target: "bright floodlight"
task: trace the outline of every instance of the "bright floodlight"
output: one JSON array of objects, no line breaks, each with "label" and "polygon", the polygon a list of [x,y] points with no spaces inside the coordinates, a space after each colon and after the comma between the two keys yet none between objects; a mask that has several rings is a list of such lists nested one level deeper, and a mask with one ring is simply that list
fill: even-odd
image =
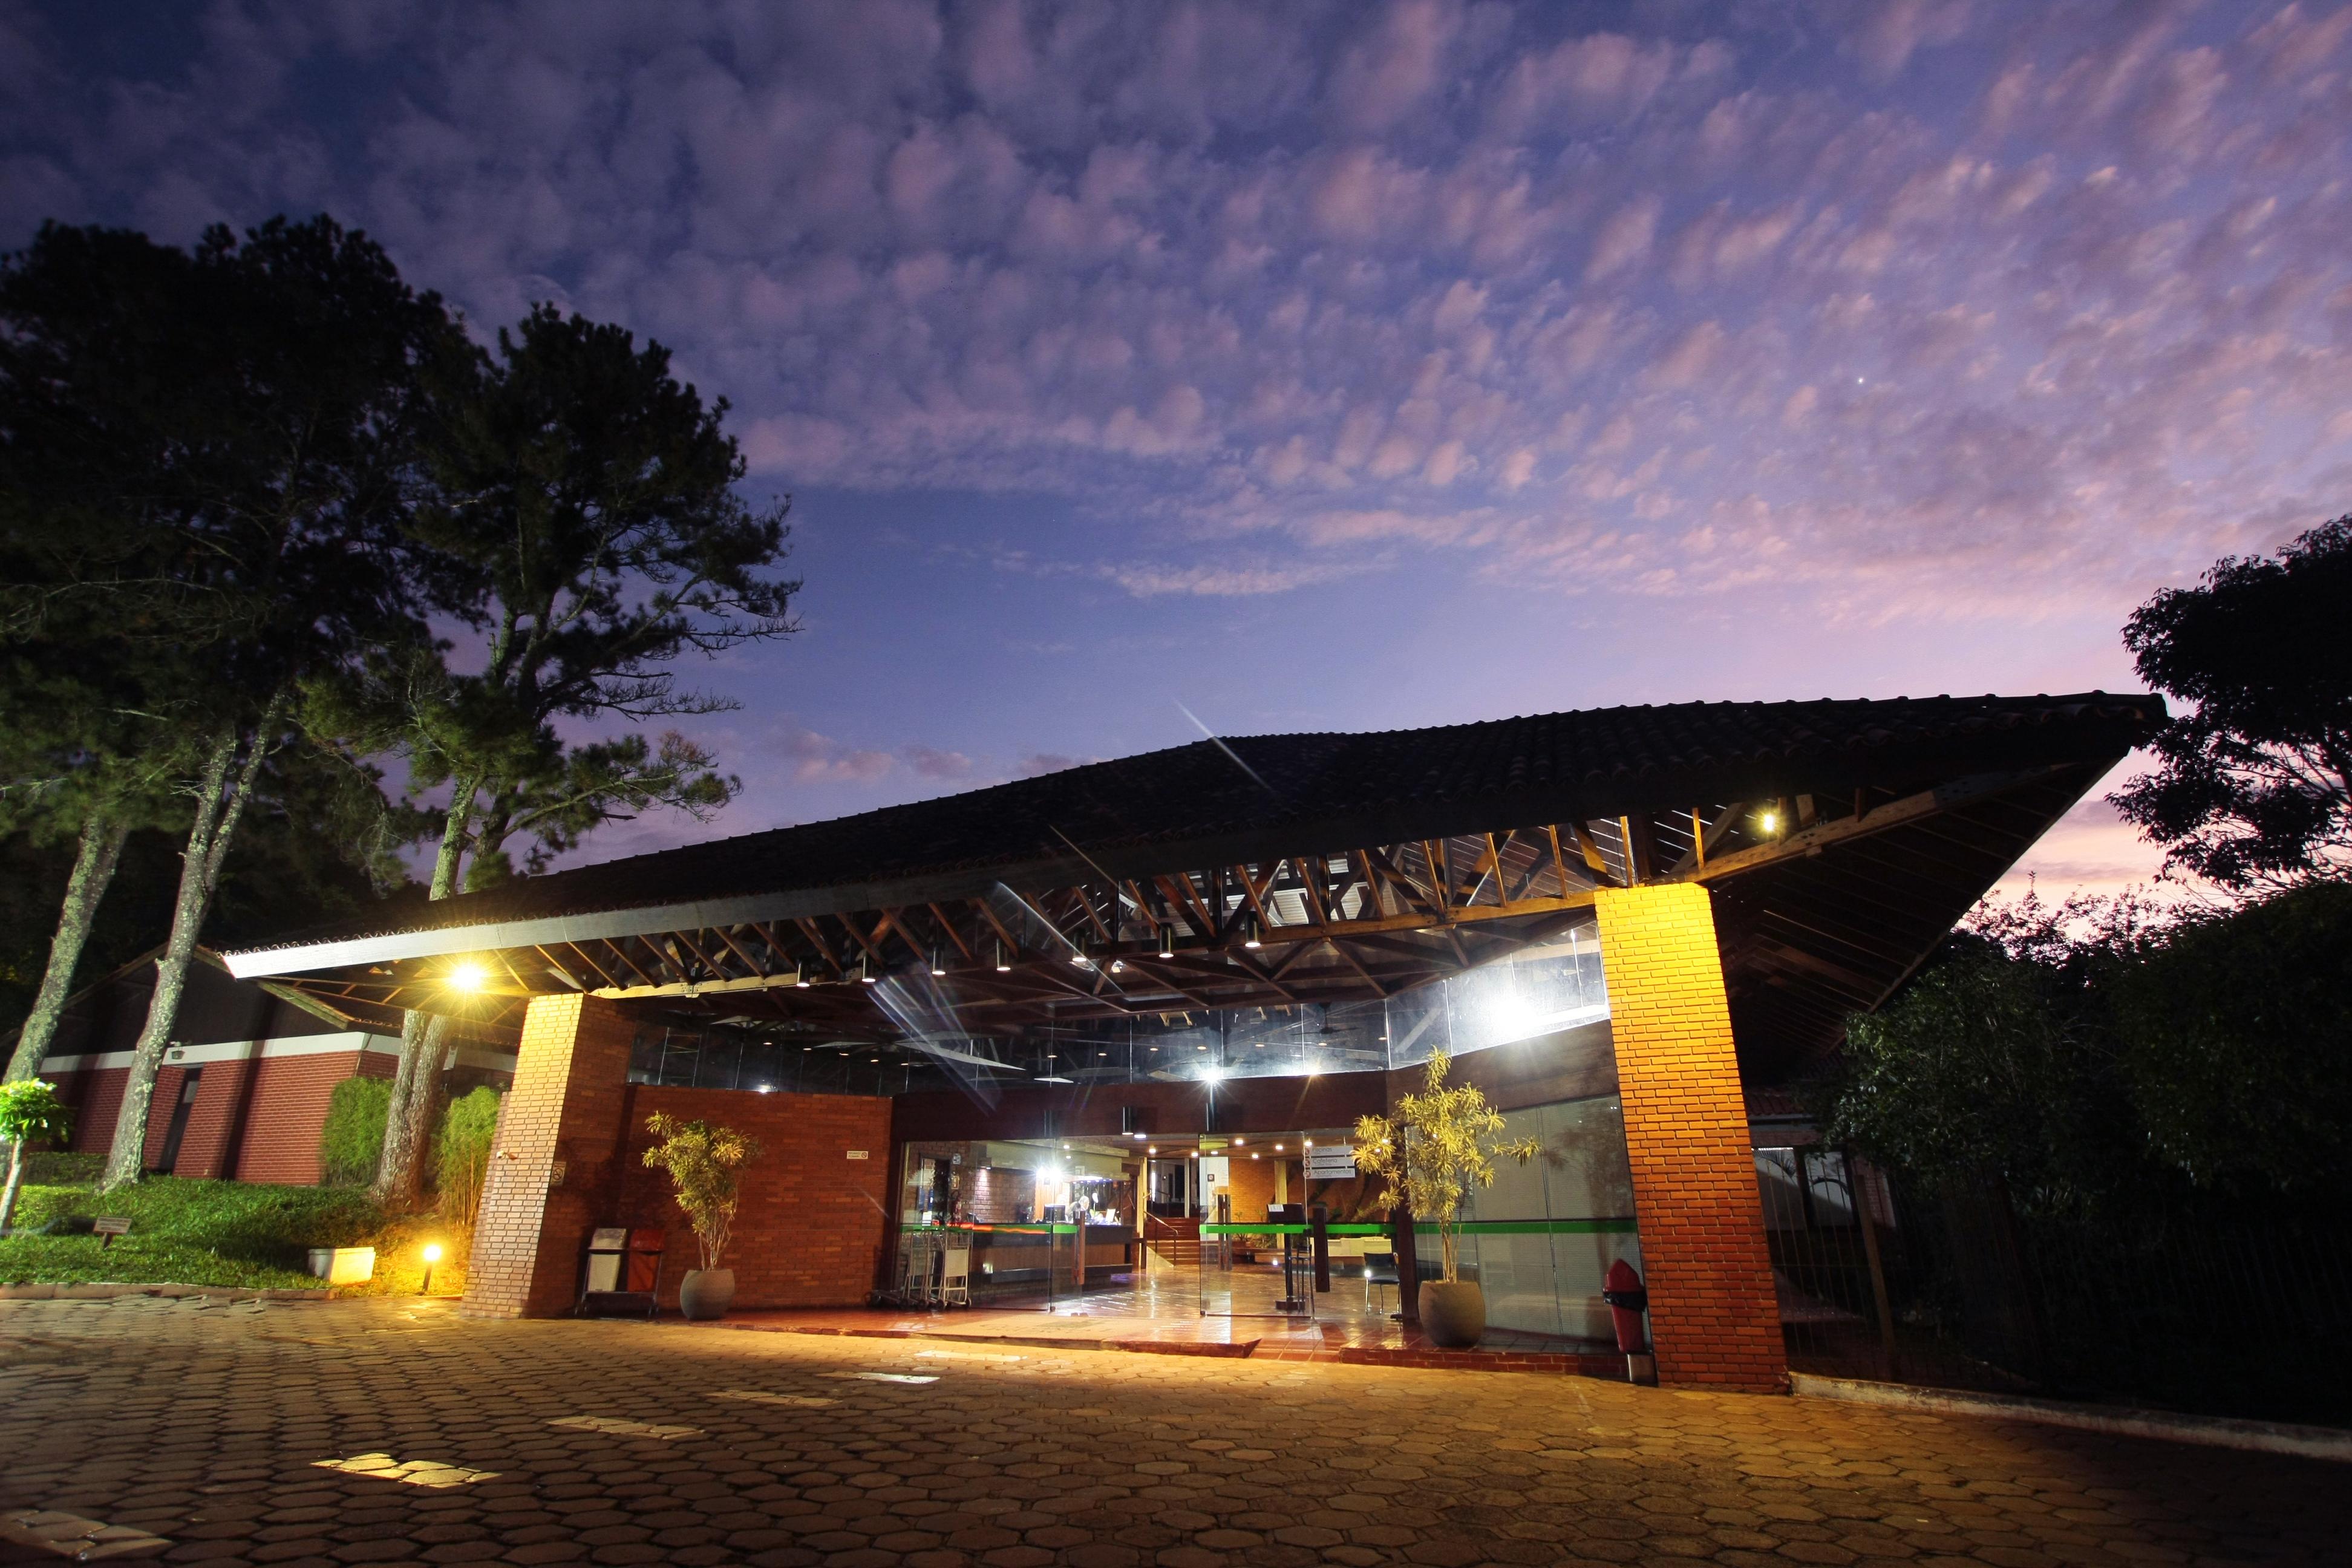
[{"label": "bright floodlight", "polygon": [[448,984],[452,988],[465,992],[476,992],[481,989],[488,978],[487,973],[481,965],[469,962],[457,965],[448,976]]},{"label": "bright floodlight", "polygon": [[1765,833],[1769,834],[1776,830],[1779,819],[1777,812],[1768,810],[1762,813],[1759,819],[1759,828]]}]

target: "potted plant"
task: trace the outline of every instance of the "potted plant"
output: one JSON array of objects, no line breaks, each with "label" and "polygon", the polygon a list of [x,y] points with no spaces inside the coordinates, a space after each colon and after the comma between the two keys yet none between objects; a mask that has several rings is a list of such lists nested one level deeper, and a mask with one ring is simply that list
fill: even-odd
[{"label": "potted plant", "polygon": [[1495,1160],[1507,1156],[1523,1164],[1538,1152],[1536,1139],[1503,1140],[1504,1120],[1475,1086],[1445,1087],[1451,1061],[1439,1051],[1428,1058],[1424,1092],[1402,1097],[1391,1117],[1364,1116],[1355,1131],[1358,1166],[1385,1178],[1391,1194],[1402,1197],[1414,1218],[1434,1222],[1442,1254],[1441,1279],[1420,1285],[1419,1315],[1430,1342],[1444,1349],[1476,1346],[1486,1325],[1481,1285],[1458,1278],[1458,1223],[1461,1203],[1474,1188],[1492,1187],[1496,1177]]},{"label": "potted plant", "polygon": [[698,1244],[701,1268],[687,1272],[680,1289],[680,1311],[688,1320],[709,1320],[725,1315],[736,1291],[733,1270],[720,1268],[738,1204],[737,1173],[761,1152],[757,1142],[736,1131],[700,1121],[682,1121],[665,1113],[654,1113],[646,1127],[656,1142],[645,1152],[644,1163],[669,1173],[677,1205],[688,1216]]}]

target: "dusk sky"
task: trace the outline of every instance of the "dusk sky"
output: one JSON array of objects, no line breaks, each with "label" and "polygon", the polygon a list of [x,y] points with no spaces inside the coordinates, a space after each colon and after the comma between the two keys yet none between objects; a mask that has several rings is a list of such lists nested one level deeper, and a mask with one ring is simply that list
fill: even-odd
[{"label": "dusk sky", "polygon": [[[208,224],[324,211],[382,239],[413,283],[440,289],[486,331],[545,299],[660,339],[704,394],[731,399],[755,496],[792,493],[804,632],[688,674],[744,706],[690,725],[748,785],[717,826],[654,819],[601,833],[589,858],[840,814],[1198,738],[1185,708],[1221,733],[1402,727],[1643,701],[2137,688],[2116,628],[2151,590],[2351,510],[2352,9],[2332,5],[1974,3],[1267,5],[435,4],[0,5],[0,247],[23,245],[44,217],[125,225],[184,244]],[[2155,858],[2094,802],[2029,859],[2046,889],[2145,878]]]}]

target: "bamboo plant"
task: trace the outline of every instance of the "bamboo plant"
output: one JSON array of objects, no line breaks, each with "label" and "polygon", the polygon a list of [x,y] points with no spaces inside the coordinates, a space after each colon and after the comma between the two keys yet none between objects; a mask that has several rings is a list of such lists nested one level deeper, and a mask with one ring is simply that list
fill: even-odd
[{"label": "bamboo plant", "polygon": [[1402,1196],[1414,1217],[1434,1223],[1442,1247],[1442,1283],[1458,1282],[1458,1225],[1461,1204],[1474,1190],[1491,1187],[1496,1180],[1496,1160],[1507,1157],[1523,1165],[1538,1152],[1537,1139],[1505,1140],[1505,1121],[1475,1085],[1446,1088],[1451,1060],[1442,1050],[1428,1058],[1424,1091],[1402,1097],[1391,1117],[1368,1115],[1360,1119],[1354,1137],[1359,1168],[1384,1177],[1391,1194]]},{"label": "bamboo plant", "polygon": [[682,1121],[661,1112],[648,1117],[646,1130],[657,1142],[645,1152],[644,1163],[669,1173],[678,1206],[686,1213],[698,1243],[703,1270],[716,1270],[720,1265],[738,1205],[738,1172],[761,1153],[759,1142],[735,1130],[700,1121]]}]

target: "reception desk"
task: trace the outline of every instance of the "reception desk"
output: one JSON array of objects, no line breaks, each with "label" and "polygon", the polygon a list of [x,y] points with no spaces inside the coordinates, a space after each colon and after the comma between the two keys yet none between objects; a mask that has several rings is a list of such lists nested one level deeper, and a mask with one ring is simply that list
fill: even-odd
[{"label": "reception desk", "polygon": [[1078,1289],[1081,1250],[1086,1278],[1097,1283],[1134,1266],[1137,1239],[1125,1224],[1078,1226],[1074,1223],[1040,1223],[963,1224],[944,1228],[948,1246],[968,1237],[971,1247],[970,1276],[974,1293],[1007,1290],[1032,1293],[1050,1289],[1056,1293]]}]

